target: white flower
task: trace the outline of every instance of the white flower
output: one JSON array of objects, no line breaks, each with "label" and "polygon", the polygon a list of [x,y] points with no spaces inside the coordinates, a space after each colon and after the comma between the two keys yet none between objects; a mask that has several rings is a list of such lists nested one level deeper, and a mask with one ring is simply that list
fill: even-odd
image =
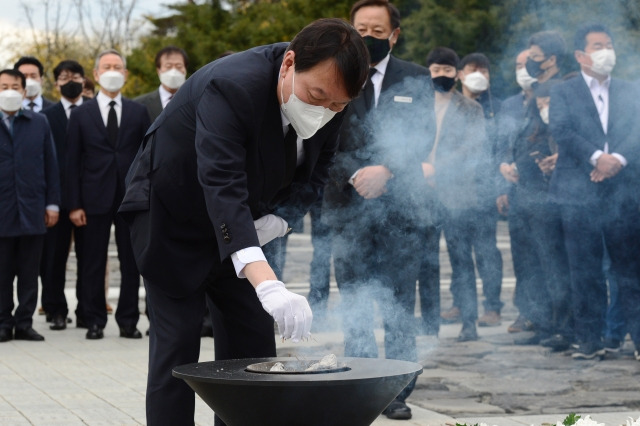
[{"label": "white flower", "polygon": [[634,421],[632,417],[629,417],[627,421],[626,422],[626,426],[640,426],[640,417],[638,417],[638,419]]},{"label": "white flower", "polygon": [[591,419],[589,415],[588,415],[584,418],[580,418],[575,424],[575,426],[605,426],[605,424],[603,423],[599,423],[594,420]]}]

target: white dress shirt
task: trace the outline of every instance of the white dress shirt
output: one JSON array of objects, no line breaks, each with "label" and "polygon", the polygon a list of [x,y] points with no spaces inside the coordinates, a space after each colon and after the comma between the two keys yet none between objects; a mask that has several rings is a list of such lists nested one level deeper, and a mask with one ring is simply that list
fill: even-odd
[{"label": "white dress shirt", "polygon": [[108,116],[111,107],[109,105],[112,100],[116,102],[114,106],[118,121],[118,125],[119,127],[121,122],[122,108],[122,98],[121,93],[118,93],[116,97],[112,99],[100,91],[96,97],[105,128],[107,126]]},{"label": "white dress shirt", "polygon": [[[582,70],[581,74],[588,86],[598,113],[603,131],[605,135],[607,134],[609,113],[609,90],[611,81],[611,77],[609,75],[601,84],[597,79],[586,74]],[[608,142],[605,143],[601,150],[596,150],[589,159],[591,163],[595,168],[598,158],[604,153],[609,153],[609,149]],[[623,166],[627,166],[627,160],[620,154],[615,152],[611,154],[619,160]]]},{"label": "white dress shirt", "polygon": [[31,111],[31,107],[28,105],[32,102],[35,104],[32,110],[35,112],[39,112],[42,111],[43,104],[43,100],[42,95],[38,95],[37,97],[32,100],[28,99],[25,97],[23,100],[23,108]]},{"label": "white dress shirt", "polygon": [[160,99],[163,110],[164,109],[175,94],[168,91],[161,85],[160,85],[158,90],[159,90]]},{"label": "white dress shirt", "polygon": [[66,99],[66,98],[62,97],[61,99],[61,103],[64,109],[66,115],[68,120],[70,118],[71,110],[72,110],[71,106],[74,105],[77,107],[83,104],[83,99],[81,96],[75,104]]}]

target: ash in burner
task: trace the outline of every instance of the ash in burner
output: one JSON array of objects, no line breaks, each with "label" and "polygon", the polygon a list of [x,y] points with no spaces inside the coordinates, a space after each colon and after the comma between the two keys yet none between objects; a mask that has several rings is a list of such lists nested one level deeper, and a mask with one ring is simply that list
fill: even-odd
[{"label": "ash in burner", "polygon": [[252,372],[278,374],[302,374],[325,373],[346,371],[351,369],[345,364],[339,364],[335,355],[331,354],[319,360],[306,360],[284,361],[266,362],[249,365],[246,370]]}]

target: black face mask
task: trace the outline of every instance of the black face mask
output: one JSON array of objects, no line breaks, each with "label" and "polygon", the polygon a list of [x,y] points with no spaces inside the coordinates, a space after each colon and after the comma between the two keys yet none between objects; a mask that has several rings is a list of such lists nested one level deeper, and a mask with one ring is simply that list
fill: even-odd
[{"label": "black face mask", "polygon": [[435,90],[442,93],[446,93],[450,91],[453,86],[454,86],[456,81],[454,77],[440,76],[432,79],[433,86]]},{"label": "black face mask", "polygon": [[541,74],[545,71],[541,69],[541,64],[547,60],[545,59],[543,60],[538,62],[531,59],[532,58],[527,58],[527,60],[525,66],[527,72],[531,77],[536,78],[541,75]]},{"label": "black face mask", "polygon": [[60,86],[60,90],[62,95],[66,98],[70,99],[74,99],[78,97],[82,93],[83,89],[83,84],[78,82],[70,81],[65,84]]},{"label": "black face mask", "polygon": [[379,39],[368,35],[363,37],[363,40],[369,52],[371,64],[376,64],[386,57],[390,50],[390,44],[388,39]]}]

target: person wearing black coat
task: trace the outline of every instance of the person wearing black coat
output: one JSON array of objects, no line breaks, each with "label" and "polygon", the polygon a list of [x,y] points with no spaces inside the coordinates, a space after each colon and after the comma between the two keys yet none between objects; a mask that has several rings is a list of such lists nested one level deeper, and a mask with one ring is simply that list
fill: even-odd
[{"label": "person wearing black coat", "polygon": [[[38,286],[38,270],[46,229],[57,222],[60,199],[60,191],[58,167],[49,125],[46,116],[21,108],[25,92],[26,80],[23,74],[15,70],[2,70],[0,74],[0,110],[2,115],[0,125],[0,295],[0,343],[13,339],[39,341],[45,339],[32,328],[34,312],[37,304]],[[18,305],[14,313],[13,283],[17,276]]]},{"label": "person wearing black coat", "polygon": [[257,47],[219,59],[199,69],[185,83],[150,128],[128,176],[127,192],[120,210],[129,223],[136,260],[147,290],[150,325],[150,353],[147,389],[147,425],[193,424],[194,393],[184,382],[171,376],[174,366],[198,361],[200,349],[200,329],[207,293],[220,313],[214,321],[215,360],[275,356],[274,318],[281,336],[296,341],[309,337],[312,314],[305,298],[287,290],[275,275],[260,246],[277,243],[287,231],[287,223],[306,212],[324,184],[337,144],[338,133],[348,102],[357,95],[366,77],[366,50],[363,42],[350,25],[340,19],[322,19],[309,24],[290,42]]}]

